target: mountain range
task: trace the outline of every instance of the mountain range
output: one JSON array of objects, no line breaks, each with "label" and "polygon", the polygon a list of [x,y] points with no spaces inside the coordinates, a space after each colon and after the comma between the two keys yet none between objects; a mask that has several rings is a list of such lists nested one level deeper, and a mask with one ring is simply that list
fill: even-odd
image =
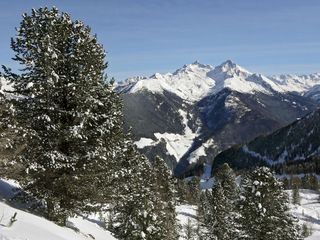
[{"label": "mountain range", "polygon": [[260,136],[246,144],[236,145],[222,152],[215,157],[213,164],[213,168],[226,162],[234,168],[238,170],[254,168],[256,166],[268,166],[274,168],[279,174],[288,173],[292,174],[311,173],[320,173],[320,109],[319,109],[296,121],[268,135]]},{"label": "mountain range", "polygon": [[151,160],[157,155],[163,157],[176,176],[186,176],[202,170],[204,164],[211,165],[215,157],[223,151],[236,144],[242,144],[250,141],[261,135],[269,134],[295,121],[316,110],[320,104],[320,74],[266,76],[249,71],[229,60],[216,67],[196,62],[184,66],[172,73],[162,74],[157,73],[149,77],[133,77],[116,84],[115,89],[123,97],[126,129],[131,131],[132,135],[139,150]]}]

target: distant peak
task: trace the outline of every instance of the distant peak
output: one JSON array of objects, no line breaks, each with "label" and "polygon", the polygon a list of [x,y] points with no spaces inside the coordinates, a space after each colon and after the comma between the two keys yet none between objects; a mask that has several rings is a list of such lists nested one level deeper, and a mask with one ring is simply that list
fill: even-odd
[{"label": "distant peak", "polygon": [[231,60],[226,60],[226,61],[217,66],[217,68],[222,68],[227,69],[236,68],[240,66],[238,65]]},{"label": "distant peak", "polygon": [[216,67],[215,66],[215,71],[218,72],[235,73],[241,73],[239,72],[246,73],[250,73],[250,72],[238,65],[234,62],[231,60],[226,60],[226,61],[222,63]]},{"label": "distant peak", "polygon": [[220,80],[224,80],[224,79],[236,76],[242,77],[246,77],[251,74],[250,72],[243,68],[238,65],[231,60],[228,60],[215,67],[212,71],[208,73],[209,76],[217,80],[220,79]]},{"label": "distant peak", "polygon": [[205,71],[209,71],[213,69],[213,67],[211,65],[203,64],[196,60],[197,61],[192,62],[191,64],[187,64],[183,65],[183,67],[176,70],[173,74],[186,73],[192,72]]},{"label": "distant peak", "polygon": [[156,73],[152,75],[151,74],[150,78],[155,79],[159,79],[163,78],[162,74],[158,73]]}]

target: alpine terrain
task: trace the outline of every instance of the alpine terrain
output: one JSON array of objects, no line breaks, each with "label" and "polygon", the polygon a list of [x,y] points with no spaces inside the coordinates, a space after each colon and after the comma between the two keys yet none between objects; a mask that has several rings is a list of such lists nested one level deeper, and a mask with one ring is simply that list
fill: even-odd
[{"label": "alpine terrain", "polygon": [[[157,73],[149,77],[133,77],[117,84],[115,90],[122,95],[124,103],[124,113],[126,129],[131,129],[136,146],[152,161],[157,154],[164,158],[177,176],[189,175],[195,171],[203,172],[203,164],[208,170],[215,156],[232,145],[247,142],[262,134],[267,134],[287,125],[313,111],[319,106],[320,94],[320,74],[302,75],[284,75],[268,77],[260,74],[252,73],[228,59],[227,61],[218,66],[214,67],[196,62],[186,65],[172,73],[162,74]],[[208,175],[211,171],[205,171]]]}]

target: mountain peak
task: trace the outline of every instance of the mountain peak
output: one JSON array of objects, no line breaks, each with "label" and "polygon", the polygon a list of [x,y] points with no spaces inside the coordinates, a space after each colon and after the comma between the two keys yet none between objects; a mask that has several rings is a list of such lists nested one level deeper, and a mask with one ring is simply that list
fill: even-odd
[{"label": "mountain peak", "polygon": [[190,64],[187,64],[183,65],[183,67],[176,70],[173,74],[184,73],[192,72],[205,71],[209,71],[213,69],[214,68],[210,65],[200,63],[198,60],[197,60]]},{"label": "mountain peak", "polygon": [[250,74],[250,72],[238,65],[231,60],[226,60],[226,61],[216,67],[215,67],[214,71],[217,73],[225,73],[231,77],[232,76],[235,74],[238,75],[242,73],[243,74]]},{"label": "mountain peak", "polygon": [[251,73],[245,69],[238,65],[232,61],[230,60],[228,60],[215,67],[212,71],[208,73],[209,76],[219,81],[220,80],[224,80],[229,78],[238,77],[242,77],[246,78],[249,75],[251,75]]},{"label": "mountain peak", "polygon": [[219,66],[223,66],[234,67],[238,65],[231,60],[229,59],[219,65]]}]

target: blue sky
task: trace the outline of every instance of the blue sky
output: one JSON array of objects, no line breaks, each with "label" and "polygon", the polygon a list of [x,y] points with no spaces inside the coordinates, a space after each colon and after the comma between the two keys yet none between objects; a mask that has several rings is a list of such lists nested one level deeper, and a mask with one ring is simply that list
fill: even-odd
[{"label": "blue sky", "polygon": [[0,0],[0,64],[16,67],[14,63],[10,60],[13,54],[9,47],[10,39],[15,33],[14,28],[18,26],[23,12],[30,12],[30,8],[44,6],[56,6],[62,11],[69,12],[74,19],[80,19],[92,27],[93,32],[97,34],[99,41],[103,43],[108,54],[107,59],[109,63],[108,76],[113,76],[118,80],[122,80],[127,77],[137,75],[149,75],[156,72],[166,72],[173,71],[185,64],[197,60],[205,64],[217,65],[229,58],[251,71],[267,74],[288,73],[305,73],[320,72],[320,0],[314,0],[90,0],[70,0],[44,1],[30,0],[26,1],[10,0]]}]

